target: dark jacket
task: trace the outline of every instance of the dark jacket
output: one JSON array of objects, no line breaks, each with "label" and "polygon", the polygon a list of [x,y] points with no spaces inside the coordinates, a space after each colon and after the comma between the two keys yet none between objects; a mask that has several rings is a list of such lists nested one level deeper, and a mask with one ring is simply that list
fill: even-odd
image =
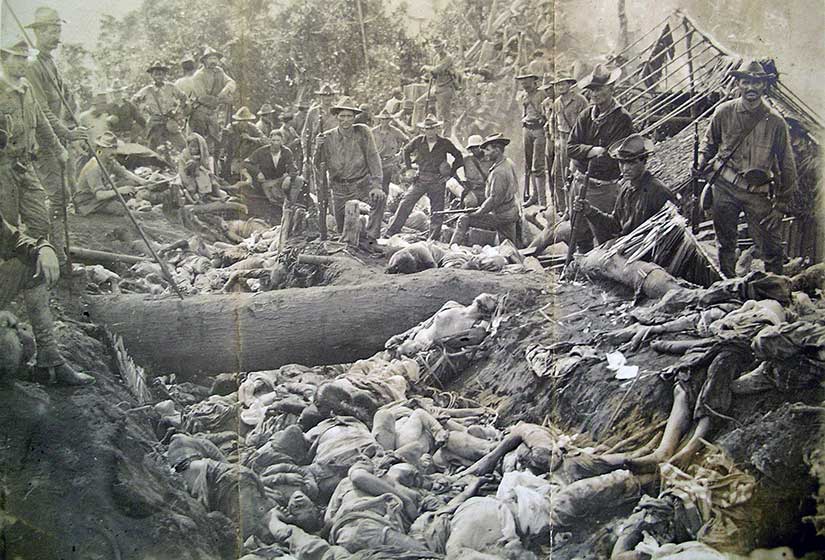
[{"label": "dark jacket", "polygon": [[267,180],[277,179],[287,175],[293,176],[297,175],[298,171],[294,157],[293,152],[285,146],[281,146],[281,155],[277,167],[273,163],[272,156],[269,146],[264,146],[253,152],[244,162],[252,172],[254,178],[258,173],[262,173]]},{"label": "dark jacket", "polygon": [[[607,148],[611,144],[628,136],[634,132],[632,118],[628,112],[614,101],[614,106],[604,115],[595,116],[596,107],[592,106],[580,113],[572,130],[568,142],[568,156],[572,159],[577,170],[584,174],[587,170],[589,161],[587,155],[591,148],[598,146]],[[619,167],[617,162],[606,154],[592,159],[591,168],[591,178],[607,181],[614,181],[619,179],[620,175]]]}]

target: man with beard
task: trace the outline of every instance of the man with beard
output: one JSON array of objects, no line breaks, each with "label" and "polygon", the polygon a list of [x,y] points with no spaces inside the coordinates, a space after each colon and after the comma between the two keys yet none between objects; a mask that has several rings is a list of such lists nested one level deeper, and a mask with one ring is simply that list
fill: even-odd
[{"label": "man with beard", "polygon": [[787,123],[781,115],[766,104],[763,98],[770,84],[776,79],[776,75],[768,72],[758,61],[750,61],[731,73],[738,81],[740,98],[722,103],[715,111],[706,132],[697,170],[704,170],[709,164],[712,168],[705,173],[712,178],[712,212],[721,270],[728,277],[735,276],[736,251],[738,236],[738,215],[744,210],[750,234],[769,272],[782,274],[784,258],[781,235],[781,222],[788,210],[792,195],[797,187],[797,172]]}]

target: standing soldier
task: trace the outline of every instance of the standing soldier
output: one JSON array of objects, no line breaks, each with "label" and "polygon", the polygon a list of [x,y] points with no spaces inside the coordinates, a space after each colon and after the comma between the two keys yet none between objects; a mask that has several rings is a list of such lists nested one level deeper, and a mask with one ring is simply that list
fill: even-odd
[{"label": "standing soldier", "polygon": [[222,68],[218,65],[223,55],[217,51],[207,46],[204,50],[200,60],[204,65],[193,74],[191,83],[193,102],[189,124],[192,132],[196,132],[206,139],[210,151],[213,155],[217,154],[216,147],[220,140],[221,126],[218,120],[218,112],[221,105],[231,109],[232,98],[236,88],[236,82],[226,74]]},{"label": "standing soldier", "polygon": [[[430,74],[430,86],[435,99],[435,115],[444,122],[444,136],[448,137],[451,133],[452,119],[452,102],[458,87],[458,76],[456,72],[454,58],[446,51],[446,43],[442,40],[436,39],[433,44],[436,55],[433,65],[423,65],[423,70]],[[428,106],[427,111],[431,111]]]},{"label": "standing soldier", "polygon": [[517,100],[522,110],[523,143],[525,160],[524,168],[525,174],[531,178],[529,184],[531,192],[527,205],[538,204],[543,207],[547,205],[547,196],[545,172],[545,162],[546,140],[544,128],[547,121],[543,111],[543,102],[545,98],[545,92],[537,88],[540,76],[527,70],[515,78],[519,83],[522,89],[517,96]]},{"label": "standing soldier", "polygon": [[570,171],[570,161],[567,151],[567,144],[570,133],[580,113],[586,109],[588,105],[587,99],[575,89],[577,81],[570,73],[562,73],[552,83],[555,93],[555,98],[549,124],[553,155],[551,176],[552,180],[552,187],[555,197],[557,214],[562,215],[567,211],[567,181]]},{"label": "standing soldier", "polygon": [[398,160],[400,151],[409,140],[408,136],[392,124],[392,115],[384,108],[376,117],[379,124],[371,130],[373,134],[381,161],[383,177],[382,182],[382,188],[385,192],[389,192],[389,185],[394,175],[398,173],[399,169]]},{"label": "standing soldier", "polygon": [[[580,113],[569,136],[567,152],[575,167],[571,196],[571,200],[579,199],[583,186],[588,185],[585,200],[593,207],[605,213],[613,212],[618,194],[618,181],[621,175],[618,162],[609,157],[607,149],[611,144],[628,136],[633,133],[632,117],[613,97],[613,85],[621,74],[619,69],[608,71],[603,65],[597,65],[591,74],[585,78],[583,87],[591,91],[590,108]],[[582,253],[593,249],[594,233],[586,220],[576,220],[575,231],[571,232],[571,240]]]},{"label": "standing soldier", "polygon": [[[449,140],[439,134],[439,130],[443,123],[430,114],[417,126],[423,130],[422,134],[412,139],[403,150],[404,162],[407,169],[413,168],[413,155],[417,169],[417,174],[413,183],[405,193],[386,231],[386,236],[390,237],[400,232],[418,200],[426,194],[430,200],[431,214],[429,232],[429,239],[439,240],[444,215],[436,213],[443,211],[445,206],[446,183],[450,176],[455,176],[458,169],[463,166],[463,156],[456,146]],[[448,154],[454,158],[451,166],[447,159]]]},{"label": "standing soldier", "polygon": [[414,112],[414,101],[411,99],[403,99],[401,106],[401,110],[397,113],[393,115],[395,124],[404,132],[408,135],[414,134],[415,130],[415,124],[413,120]]},{"label": "standing soldier", "polygon": [[302,170],[302,163],[304,159],[301,141],[301,137],[295,126],[293,113],[287,111],[282,114],[282,122],[280,129],[283,134],[284,145],[292,151],[297,166]]},{"label": "standing soldier", "polygon": [[738,215],[744,211],[748,224],[748,230],[765,264],[766,271],[782,275],[784,258],[780,231],[781,221],[787,212],[793,194],[797,187],[797,170],[791,145],[788,126],[783,117],[764,102],[763,97],[777,76],[769,72],[757,61],[749,61],[731,73],[737,80],[740,98],[722,103],[715,111],[706,132],[697,170],[703,170],[709,165],[713,169],[706,172],[713,178],[712,191],[713,196],[712,213],[721,270],[729,278],[735,276],[736,251],[738,236]]},{"label": "standing soldier", "polygon": [[[58,348],[53,319],[49,306],[49,288],[59,275],[58,258],[54,249],[46,240],[49,224],[47,196],[31,165],[35,154],[40,161],[54,159],[58,165],[65,164],[69,154],[60,143],[36,99],[33,89],[25,78],[29,50],[25,42],[21,42],[0,48],[0,57],[4,79],[0,81],[0,113],[5,124],[0,139],[0,248],[0,309],[4,308],[21,290],[37,345],[37,377],[69,385],[87,384],[95,381],[92,377],[75,371],[66,363]],[[22,235],[18,230],[23,223],[35,240]]]},{"label": "standing soldier", "polygon": [[296,109],[293,115],[292,125],[299,134],[299,138],[303,130],[306,120],[307,115],[307,111],[309,108],[309,103],[299,100],[296,104]]},{"label": "standing soldier", "polygon": [[196,65],[194,59],[191,55],[185,55],[180,62],[182,77],[178,78],[174,83],[175,86],[188,96],[193,93],[193,77],[196,69]]},{"label": "standing soldier", "polygon": [[326,84],[314,93],[319,97],[319,103],[311,107],[307,113],[301,133],[303,154],[305,159],[303,163],[305,178],[309,179],[311,188],[318,188],[310,178],[314,178],[313,169],[314,165],[311,158],[315,152],[315,141],[319,134],[338,126],[338,121],[332,111],[332,107],[336,93],[330,84]]},{"label": "standing soldier", "polygon": [[149,147],[154,150],[162,144],[169,141],[176,150],[182,150],[186,144],[179,125],[176,119],[181,108],[187,101],[185,94],[170,82],[166,81],[169,68],[160,61],[154,61],[147,70],[154,82],[146,86],[136,93],[132,101],[148,116],[147,139]]},{"label": "standing soldier", "polygon": [[483,151],[481,147],[484,141],[480,135],[471,135],[468,139],[466,147],[469,154],[464,156],[463,163],[465,179],[464,187],[461,198],[462,206],[466,208],[477,208],[485,199],[485,187],[487,179],[492,163],[484,157]]},{"label": "standing soldier", "polygon": [[386,192],[381,188],[382,174],[380,159],[372,133],[366,125],[354,124],[354,120],[360,109],[348,98],[343,98],[330,109],[338,121],[338,126],[321,134],[315,139],[316,153],[316,165],[324,167],[328,173],[334,215],[339,233],[343,232],[345,203],[351,200],[358,200],[368,203],[371,207],[367,229],[367,242],[373,241],[379,237],[386,200]]},{"label": "standing soldier", "polygon": [[[52,54],[60,43],[63,21],[54,9],[40,6],[35,12],[34,22],[27,26],[32,29],[35,36],[35,46],[38,52],[36,58],[28,66],[26,77],[45,116],[64,148],[68,148],[72,142],[86,140],[86,131],[82,127],[69,129],[70,113],[64,102],[71,100],[71,93],[55,63]],[[74,180],[75,170],[70,159],[62,165],[53,158],[41,157],[35,163],[36,172],[48,196],[50,213],[50,238],[57,251],[61,266],[65,269],[67,258],[65,250],[65,226],[64,212],[69,202],[67,198],[69,187],[65,182]],[[47,232],[29,230],[35,236],[47,236]]]}]

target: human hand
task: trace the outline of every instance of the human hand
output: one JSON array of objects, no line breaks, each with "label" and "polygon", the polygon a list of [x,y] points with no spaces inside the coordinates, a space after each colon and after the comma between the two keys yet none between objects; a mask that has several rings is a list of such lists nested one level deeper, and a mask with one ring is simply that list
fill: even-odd
[{"label": "human hand", "polygon": [[88,129],[85,127],[79,126],[69,131],[68,136],[69,141],[88,141]]},{"label": "human hand", "polygon": [[321,135],[318,135],[315,141],[315,145],[317,149],[323,146],[325,141],[325,137],[323,134],[319,134]]},{"label": "human hand", "polygon": [[574,200],[573,205],[573,209],[576,213],[586,215],[591,211],[591,206],[587,200],[579,197]]},{"label": "human hand", "polygon": [[590,149],[590,150],[588,155],[592,158],[600,157],[606,154],[607,153],[607,149],[605,147],[595,146]]},{"label": "human hand", "polygon": [[126,196],[133,195],[135,194],[137,190],[135,186],[130,185],[126,185],[117,189],[120,194]]},{"label": "human hand", "polygon": [[369,192],[369,202],[371,206],[381,205],[386,199],[386,194],[380,188],[376,187]]},{"label": "human hand", "polygon": [[37,257],[35,278],[43,279],[48,286],[52,286],[59,277],[59,263],[57,255],[53,248],[47,246],[40,249]]},{"label": "human hand", "polygon": [[298,473],[285,473],[280,476],[280,482],[286,485],[297,486],[303,484],[304,480],[303,476]]},{"label": "human hand", "polygon": [[774,230],[779,228],[783,219],[785,216],[785,211],[783,207],[774,205],[768,214],[759,221],[760,225],[768,229]]},{"label": "human hand", "polygon": [[257,181],[260,182],[264,182],[266,179],[263,173],[258,173],[256,177]]}]

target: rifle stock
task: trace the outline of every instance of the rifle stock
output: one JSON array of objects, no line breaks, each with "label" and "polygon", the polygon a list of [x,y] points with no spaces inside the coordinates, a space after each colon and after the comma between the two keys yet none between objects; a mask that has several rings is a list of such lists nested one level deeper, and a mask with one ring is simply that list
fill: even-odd
[{"label": "rifle stock", "polygon": [[[568,249],[565,261],[565,270],[573,260],[577,245],[575,234],[576,227],[580,217],[578,212],[576,212],[571,206],[570,211],[570,237],[568,245]],[[576,198],[586,199],[590,180],[590,166],[589,163],[584,179],[582,189]],[[570,202],[575,202],[572,198]]]},{"label": "rifle stock", "polygon": [[322,241],[327,239],[328,235],[326,218],[328,213],[329,199],[329,192],[326,174],[326,167],[324,163],[315,175],[316,185],[319,203],[319,217],[318,215],[320,238]]}]

